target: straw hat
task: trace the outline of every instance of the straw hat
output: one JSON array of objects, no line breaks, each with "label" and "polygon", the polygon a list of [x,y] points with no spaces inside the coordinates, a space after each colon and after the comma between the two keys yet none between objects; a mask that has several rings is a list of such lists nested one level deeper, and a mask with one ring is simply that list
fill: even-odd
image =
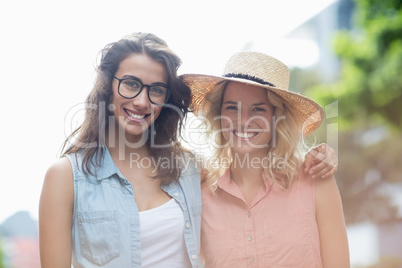
[{"label": "straw hat", "polygon": [[303,120],[304,134],[306,136],[316,130],[321,124],[324,117],[324,112],[321,106],[314,101],[306,97],[294,92],[288,91],[290,74],[287,66],[278,60],[265,54],[256,52],[240,52],[232,56],[227,63],[225,67],[223,76],[217,76],[198,74],[183,74],[182,77],[185,84],[191,88],[193,101],[192,104],[196,114],[207,92],[208,92],[218,84],[224,81],[234,81],[265,88],[279,95],[290,109]]}]

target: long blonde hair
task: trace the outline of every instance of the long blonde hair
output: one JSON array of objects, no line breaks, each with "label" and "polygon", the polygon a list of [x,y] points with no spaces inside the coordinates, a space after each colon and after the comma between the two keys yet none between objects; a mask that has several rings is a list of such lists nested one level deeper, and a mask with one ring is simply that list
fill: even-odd
[{"label": "long blonde hair", "polygon": [[[278,164],[270,167],[264,167],[264,173],[265,177],[271,179],[285,189],[292,183],[299,170],[303,153],[303,140],[302,123],[287,106],[280,96],[267,89],[268,100],[273,107],[273,119],[278,119],[270,123],[275,125],[271,128],[274,132],[268,145],[269,151],[267,157],[274,158],[282,160],[280,166]],[[218,179],[227,171],[233,161],[233,152],[230,146],[224,146],[226,141],[222,134],[221,127],[221,122],[216,118],[220,118],[224,93],[228,82],[225,81],[218,84],[206,94],[203,103],[201,104],[198,116],[202,115],[206,120],[202,121],[206,129],[206,134],[210,142],[214,142],[218,146],[213,146],[213,153],[211,159],[206,163],[205,167],[208,171],[206,178],[207,185],[212,191],[216,191]]]}]

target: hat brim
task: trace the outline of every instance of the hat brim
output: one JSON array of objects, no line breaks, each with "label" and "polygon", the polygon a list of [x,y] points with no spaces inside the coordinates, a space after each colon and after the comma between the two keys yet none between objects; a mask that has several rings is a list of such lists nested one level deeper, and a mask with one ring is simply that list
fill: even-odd
[{"label": "hat brim", "polygon": [[181,76],[185,84],[191,89],[192,95],[192,104],[194,112],[197,113],[201,104],[204,100],[206,94],[218,84],[224,81],[233,81],[256,86],[272,91],[281,97],[286,105],[297,115],[299,116],[303,123],[304,133],[304,137],[315,131],[322,123],[324,116],[324,112],[321,106],[314,101],[300,94],[286,90],[259,83],[254,81],[241,78],[223,77],[199,74],[183,74]]}]

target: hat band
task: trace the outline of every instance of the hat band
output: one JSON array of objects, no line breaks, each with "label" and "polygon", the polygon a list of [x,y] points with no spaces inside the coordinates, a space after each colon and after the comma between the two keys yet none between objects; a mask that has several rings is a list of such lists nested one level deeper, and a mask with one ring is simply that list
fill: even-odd
[{"label": "hat band", "polygon": [[245,74],[241,74],[227,73],[229,74],[224,74],[223,77],[232,78],[237,78],[249,80],[262,84],[271,86],[272,87],[276,87],[275,85],[269,82],[265,81],[262,79],[258,78],[254,76],[252,76]]}]

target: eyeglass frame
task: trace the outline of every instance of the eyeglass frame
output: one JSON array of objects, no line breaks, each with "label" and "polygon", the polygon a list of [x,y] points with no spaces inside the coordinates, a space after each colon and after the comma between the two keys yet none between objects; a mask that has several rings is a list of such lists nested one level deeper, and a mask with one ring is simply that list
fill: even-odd
[{"label": "eyeglass frame", "polygon": [[[166,104],[170,96],[170,90],[167,86],[163,85],[161,85],[159,86],[165,87],[167,91],[166,90],[165,102],[160,104],[153,102],[150,97],[149,92],[150,87],[154,86],[153,84],[149,85],[148,84],[144,84],[139,78],[132,76],[134,77],[126,78],[118,78],[115,76],[113,76],[113,78],[119,81],[118,88],[118,92],[121,97],[128,99],[133,99],[137,97],[142,91],[144,87],[148,87],[147,94],[149,101],[153,104],[159,106]],[[141,84],[141,88],[140,89],[136,95],[132,97],[127,97],[121,94],[120,91],[120,86],[122,81],[124,81],[125,80],[134,80],[140,83]]]}]

